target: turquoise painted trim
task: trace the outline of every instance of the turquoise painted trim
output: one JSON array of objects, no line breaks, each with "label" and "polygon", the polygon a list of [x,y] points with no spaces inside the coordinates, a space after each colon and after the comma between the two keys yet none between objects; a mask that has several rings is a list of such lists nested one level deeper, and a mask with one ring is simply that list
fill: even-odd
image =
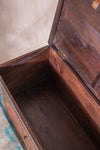
[{"label": "turquoise painted trim", "polygon": [[17,143],[16,142],[12,136],[10,134],[9,130],[13,131],[13,133],[14,133],[13,129],[9,126],[9,127],[5,129],[5,133],[13,143]]},{"label": "turquoise painted trim", "polygon": [[[11,142],[16,143],[17,144],[16,147],[17,150],[21,150],[20,147],[11,135],[10,134],[9,129],[12,133],[13,131],[14,136],[16,136],[15,132],[13,128],[13,124],[12,126],[11,123],[8,118],[6,112],[4,108],[4,99],[3,101],[4,97],[3,99],[2,89],[3,87],[3,89],[7,95],[11,103],[11,100],[6,91],[4,87],[1,82],[0,80],[0,107],[2,110],[7,121],[9,125],[9,127],[5,129],[5,134],[7,135]],[[13,106],[14,106],[14,105],[13,104]]]},{"label": "turquoise painted trim", "polygon": [[19,150],[20,150],[20,148],[17,144],[16,149]]},{"label": "turquoise painted trim", "polygon": [[17,144],[16,147],[17,150],[21,150],[19,146],[12,136],[10,134],[9,129],[12,133],[13,131],[13,133],[16,137],[15,132],[11,127],[10,125],[9,127],[5,129],[5,133],[11,141],[12,142]]},{"label": "turquoise painted trim", "polygon": [[0,100],[3,100],[3,95],[0,94]]},{"label": "turquoise painted trim", "polygon": [[2,92],[1,81],[0,82],[0,104],[1,102],[4,106],[3,96]]},{"label": "turquoise painted trim", "polygon": [[4,87],[1,81],[0,80],[0,85],[1,85],[8,98],[14,109],[19,117],[20,117],[19,114],[16,109],[12,101]]}]

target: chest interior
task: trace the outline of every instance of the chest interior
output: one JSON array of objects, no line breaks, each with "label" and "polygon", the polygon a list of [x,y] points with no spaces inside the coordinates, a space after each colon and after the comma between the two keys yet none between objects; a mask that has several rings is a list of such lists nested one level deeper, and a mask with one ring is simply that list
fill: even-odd
[{"label": "chest interior", "polygon": [[99,105],[100,93],[99,95],[100,87],[99,81],[100,75],[100,62],[99,58],[100,40],[100,25],[99,27],[100,19],[100,9],[99,5],[94,7],[95,2],[92,0],[64,0],[60,0],[59,3],[50,38],[48,47],[40,49],[34,52],[32,52],[21,57],[6,63],[0,66],[0,74],[12,96],[20,111],[27,122],[32,132],[35,136],[38,141],[39,145],[39,149],[48,150],[84,150],[82,149],[91,150],[100,149],[100,110]]},{"label": "chest interior", "polygon": [[[79,149],[98,149],[99,133],[97,130],[95,123],[91,118],[83,107],[80,101],[89,98],[87,93],[85,96],[84,93],[80,91],[85,89],[78,88],[79,84],[81,85],[80,81],[75,79],[76,78],[73,72],[70,67],[62,59],[52,47],[45,49],[45,51],[38,53],[25,56],[14,62],[5,67],[2,67],[0,71],[3,78],[14,99],[24,116],[33,133],[34,133],[40,144],[43,149],[53,150]],[[91,103],[90,106],[91,108]]]}]

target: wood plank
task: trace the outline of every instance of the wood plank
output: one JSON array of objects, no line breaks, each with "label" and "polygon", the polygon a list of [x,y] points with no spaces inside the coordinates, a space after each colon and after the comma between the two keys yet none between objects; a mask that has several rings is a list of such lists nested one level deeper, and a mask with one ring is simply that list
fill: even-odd
[{"label": "wood plank", "polygon": [[[97,85],[100,78],[97,74],[99,74],[100,70],[100,25],[99,27],[100,21],[100,6],[96,11],[92,6],[92,4],[93,0],[87,1],[89,0],[76,0],[78,1],[72,0],[65,0],[63,5],[62,10],[55,34],[53,42],[54,41],[58,41],[55,46],[59,49],[57,50],[62,50],[66,55],[67,56],[67,60],[74,69],[92,92],[96,95],[98,100],[100,101],[100,92]],[[95,82],[95,86],[92,86],[94,82]],[[99,79],[97,80],[96,81],[97,75]],[[96,90],[95,88],[96,85]]]},{"label": "wood plank", "polygon": [[[78,110],[80,108],[76,107],[76,111],[75,109],[73,110],[77,112],[77,117],[79,114],[81,122],[85,122],[83,123],[86,130],[88,129],[88,132],[90,129],[90,135],[92,132],[95,137],[96,135],[98,140],[98,144],[100,144],[99,142],[100,132],[100,107],[97,101],[93,96],[88,90],[86,87],[81,81],[75,73],[71,68],[66,62],[64,63],[62,59],[59,57],[55,51],[51,49],[50,53],[50,57],[49,59],[51,64],[58,73],[60,77],[61,77],[68,87],[73,94],[76,99],[75,101],[72,101],[72,105],[74,108],[74,103],[80,105],[79,107],[82,108],[79,110],[84,110],[85,113],[84,117],[80,116],[80,114]],[[88,118],[88,122],[86,122],[85,117],[86,115]],[[92,125],[92,128],[91,127],[86,127],[90,125],[90,126]],[[92,129],[93,128],[95,129],[93,133],[93,131]],[[74,111],[73,113],[75,113]]]}]

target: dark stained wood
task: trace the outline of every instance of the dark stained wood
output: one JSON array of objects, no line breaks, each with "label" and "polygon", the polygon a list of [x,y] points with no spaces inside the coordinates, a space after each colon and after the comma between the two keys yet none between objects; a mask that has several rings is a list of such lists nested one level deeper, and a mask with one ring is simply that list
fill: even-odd
[{"label": "dark stained wood", "polygon": [[[2,82],[2,87],[1,85],[3,98],[2,105],[0,106],[4,106],[2,108],[6,117],[7,117],[7,119],[14,130],[17,137],[18,137],[19,141],[21,144],[24,150],[37,150],[37,146],[39,149],[40,150],[42,150],[42,148],[39,143],[35,135],[32,131],[28,124],[28,123],[23,115],[15,101],[12,96],[9,90],[6,85],[1,76],[0,77],[0,82]],[[27,138],[24,137],[28,136],[27,137]],[[1,105],[1,100],[0,103]]]},{"label": "dark stained wood", "polygon": [[[98,139],[99,141],[98,135],[100,135],[100,110],[98,106],[91,96],[77,79],[73,73],[62,60],[54,49],[50,48],[40,53],[32,59],[31,66],[35,67],[31,72],[29,71],[31,67],[27,67],[27,63],[21,66],[21,69],[15,67],[14,70],[10,69],[11,65],[10,63],[8,71],[6,68],[1,71],[2,76],[4,79],[6,84],[15,100],[14,105],[17,106],[17,110],[22,112],[22,115],[20,115],[22,118],[31,129],[29,130],[31,134],[35,140],[37,139],[40,145],[41,145],[39,149],[49,150],[59,150],[64,149],[62,150],[70,149],[74,150],[75,149],[85,149],[90,150],[98,149]],[[13,117],[10,116],[15,123],[18,124],[17,119],[14,114],[9,108],[11,104],[9,106],[5,96],[5,101],[9,107],[7,107],[6,111],[8,110],[13,113]],[[76,107],[78,108],[74,101],[78,101],[76,102],[82,105],[81,106],[78,113],[74,108]],[[85,120],[83,119],[77,119],[80,113],[80,118],[82,117],[83,110],[86,113],[87,119],[84,115]],[[64,79],[65,88],[62,89],[61,83],[60,84],[60,79]],[[51,68],[51,64],[57,74],[59,74],[59,77],[55,76],[55,75]],[[82,125],[90,129],[91,133],[86,133],[86,128],[82,127]],[[23,134],[22,139],[25,143],[25,138],[27,134]],[[16,87],[15,80],[17,81],[17,87]],[[14,81],[13,77],[17,77]],[[24,56],[23,58],[22,58],[25,63]],[[95,138],[91,138],[92,135]],[[22,70],[23,72],[25,74],[22,74]],[[20,80],[18,79],[20,75]],[[75,106],[73,107],[73,102]],[[13,64],[15,64],[14,62],[13,60]],[[10,75],[12,75],[12,79]],[[25,82],[26,80],[27,78],[27,82]],[[75,110],[74,112],[71,110]],[[90,126],[89,124],[93,124]],[[22,135],[20,131],[19,133]],[[61,85],[61,88],[57,88],[60,87]],[[29,78],[26,77],[29,76]],[[49,52],[49,57],[48,55]],[[45,59],[45,64],[44,62]],[[23,78],[24,75],[24,80]],[[20,126],[20,121],[19,124]]]},{"label": "dark stained wood", "polygon": [[[39,142],[43,149],[44,150],[64,150],[68,149],[72,150],[76,149],[78,150],[82,149],[93,150],[97,149],[88,136],[81,127],[75,118],[67,107],[64,103],[63,101],[67,101],[67,99],[71,99],[73,97],[67,93],[67,98],[63,96],[54,83],[52,79],[53,77],[54,79],[53,72],[48,72],[48,76],[46,76],[42,79],[43,80],[37,81],[37,85],[34,85],[34,79],[29,86],[25,86],[24,84],[23,88],[18,90],[14,92],[11,91],[12,94],[15,99],[15,100],[27,121],[33,132],[36,136]],[[52,78],[48,77],[51,73]]]},{"label": "dark stained wood", "polygon": [[[3,78],[5,82],[8,86],[8,88],[13,89],[13,90],[22,86],[23,86],[24,83],[28,83],[31,82],[32,77],[42,78],[45,74],[46,73],[45,68],[47,68],[48,62],[49,52],[49,48],[47,47],[43,47],[45,48],[42,48],[34,52],[32,52],[24,56],[18,57],[20,58],[15,59],[10,62],[0,65],[0,74]],[[40,54],[41,55],[38,55],[38,51]],[[41,49],[43,52],[41,54]],[[44,49],[46,51],[43,51]],[[42,73],[43,71],[44,73],[44,74]],[[41,73],[41,77],[40,75]]]},{"label": "dark stained wood", "polygon": [[61,14],[64,1],[65,0],[59,0],[59,1],[56,12],[54,20],[51,31],[50,36],[48,42],[50,44],[54,43],[53,42],[53,39],[55,35],[57,28],[57,27],[59,20]]},{"label": "dark stained wood", "polygon": [[[20,69],[16,67],[14,69],[10,68],[12,65],[10,64],[7,71],[6,66],[1,69],[1,73],[7,86],[10,89],[8,90],[5,85],[1,78],[1,80],[15,107],[14,109],[13,107],[11,110],[12,104],[8,99],[7,96],[4,97],[6,105],[6,109],[12,121],[20,135],[24,143],[26,143],[27,139],[30,139],[24,127],[26,126],[31,135],[33,139],[36,143],[39,149],[48,150],[61,150],[72,149],[72,150],[76,149],[78,150],[83,149],[92,150],[99,149],[98,147],[100,131],[100,109],[96,103],[86,89],[82,85],[75,76],[71,70],[67,66],[59,56],[55,50],[51,48],[49,48],[35,56],[32,60],[31,65],[35,68],[30,72],[31,67],[26,63],[20,67],[22,68]],[[16,115],[15,108],[18,111],[23,122],[25,126],[22,126],[21,122]],[[60,79],[64,81],[65,86],[63,89],[60,82]],[[52,72],[51,66],[59,75],[55,76],[54,70]],[[84,113],[81,112],[85,112],[87,117],[84,116],[83,119],[80,119]],[[90,128],[91,133],[86,132],[86,128]],[[75,102],[81,104],[81,107],[78,107]],[[26,57],[21,58],[24,63]],[[13,60],[12,64],[16,64]],[[15,81],[16,80],[17,85],[16,87]],[[9,75],[16,77],[16,79],[11,76]],[[31,149],[26,145],[29,150]],[[94,135],[94,138],[90,137]],[[18,79],[20,75],[20,80]],[[29,144],[30,148],[32,146]],[[78,108],[78,112],[76,111]],[[84,122],[84,118],[86,119]],[[29,78],[26,77],[29,76]]]},{"label": "dark stained wood", "polygon": [[100,72],[99,72],[96,77],[92,84],[91,84],[94,89],[96,85],[100,78]]},{"label": "dark stained wood", "polygon": [[[100,7],[99,7],[95,10],[92,6],[93,0],[68,0],[64,0],[64,2],[62,12],[60,10],[60,17],[59,22],[56,28],[56,33],[55,31],[53,42],[58,41],[56,44],[57,49],[62,50],[67,56],[67,60],[74,69],[92,92],[96,95],[96,96],[100,101],[100,92],[98,84],[100,78],[98,75],[100,71],[100,25],[99,27],[100,21]],[[98,76],[98,80],[96,80],[97,78]],[[95,86],[93,86],[94,84],[95,82]]]},{"label": "dark stained wood", "polygon": [[[31,62],[33,58],[37,56],[39,54],[43,52],[46,52],[44,51],[50,48],[50,46],[48,45],[46,46],[45,46],[36,50],[33,50],[33,51],[23,55],[11,60],[6,62],[2,64],[0,64],[0,69],[3,69],[3,67],[12,66],[25,64]],[[48,58],[48,55],[44,55],[47,56]]]},{"label": "dark stained wood", "polygon": [[[68,87],[74,98],[76,97],[76,99],[72,99],[69,101],[67,101],[68,105],[68,106],[73,112],[76,117],[81,124],[93,138],[93,141],[95,136],[95,141],[99,141],[97,142],[100,148],[100,107],[97,101],[93,96],[88,90],[86,87],[81,81],[75,74],[68,64],[66,62],[64,63],[62,59],[61,59],[58,54],[58,57],[56,51],[54,51],[51,47],[50,51],[50,55],[49,59],[50,63],[53,67],[55,71],[59,74],[60,78],[63,80],[63,84],[66,84]],[[64,91],[64,85],[62,88],[63,93],[66,95],[66,91]],[[57,80],[57,77],[55,77],[54,80]],[[61,86],[61,83],[58,85]],[[84,111],[81,113],[79,112]],[[76,106],[76,107],[74,106],[75,104]],[[91,132],[92,134],[92,135],[90,134]],[[75,114],[76,111],[76,116]],[[83,113],[84,115],[81,114]]]},{"label": "dark stained wood", "polygon": [[[28,150],[84,150],[95,150],[100,149],[100,79],[100,25],[100,7],[93,8],[93,0],[60,0],[58,6],[49,41],[50,45],[42,48],[33,52],[27,54],[3,64],[0,67],[0,84],[2,84],[2,91],[5,111],[9,117],[17,132],[20,137],[22,142]],[[0,104],[2,104],[1,100]]]}]

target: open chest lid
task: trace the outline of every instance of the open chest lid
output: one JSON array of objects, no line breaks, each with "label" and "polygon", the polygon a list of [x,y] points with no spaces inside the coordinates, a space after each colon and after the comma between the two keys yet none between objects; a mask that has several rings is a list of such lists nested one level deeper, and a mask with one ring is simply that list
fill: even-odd
[{"label": "open chest lid", "polygon": [[100,4],[100,0],[59,0],[59,2],[56,14],[50,36],[49,43],[55,43],[55,45],[58,50],[62,50],[66,56],[66,60],[72,67],[77,73],[87,86],[92,91],[99,101],[100,101]]}]

